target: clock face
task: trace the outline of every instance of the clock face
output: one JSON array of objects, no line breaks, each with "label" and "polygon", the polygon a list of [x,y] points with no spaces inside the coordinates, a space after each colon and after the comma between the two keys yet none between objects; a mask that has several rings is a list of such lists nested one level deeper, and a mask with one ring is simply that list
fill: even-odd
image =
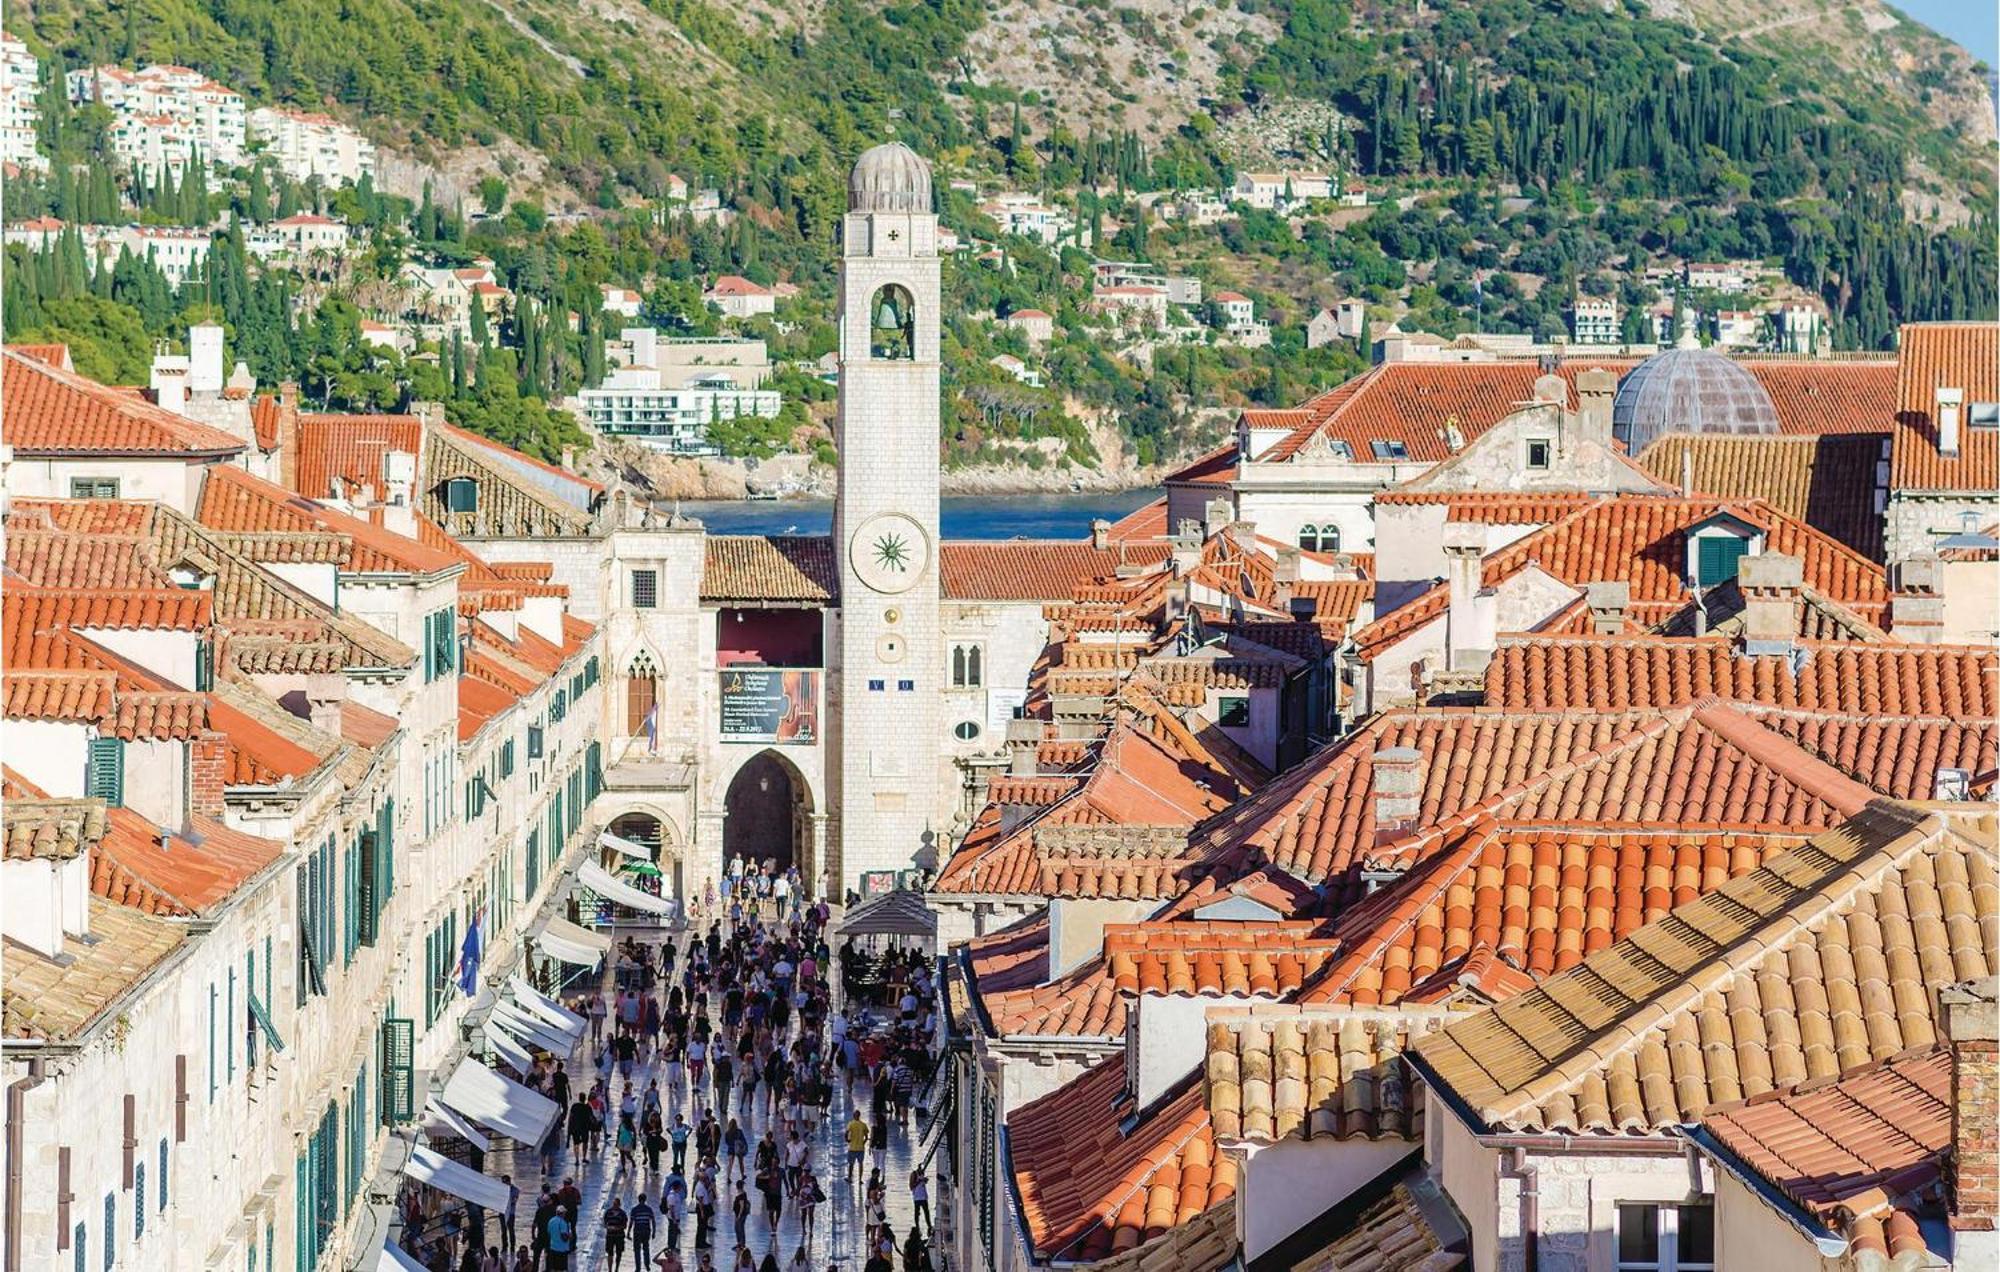
[{"label": "clock face", "polygon": [[921,576],[928,562],[929,544],[928,536],[914,519],[899,513],[884,513],[868,519],[854,533],[849,543],[850,562],[859,580],[874,591],[893,594],[906,590]]}]

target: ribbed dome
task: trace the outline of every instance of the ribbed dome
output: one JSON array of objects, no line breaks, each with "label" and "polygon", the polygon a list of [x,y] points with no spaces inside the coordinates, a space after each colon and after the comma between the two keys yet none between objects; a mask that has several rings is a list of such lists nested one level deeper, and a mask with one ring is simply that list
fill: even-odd
[{"label": "ribbed dome", "polygon": [[1656,439],[1667,432],[1748,435],[1776,434],[1780,431],[1777,413],[1768,392],[1748,371],[1727,357],[1700,348],[1676,348],[1646,359],[1625,376],[1614,398],[1612,418],[1614,436],[1626,442],[1628,455],[1639,456]]},{"label": "ribbed dome", "polygon": [[906,212],[927,213],[932,211],[932,182],[930,164],[909,148],[897,141],[876,146],[861,155],[851,171],[848,184],[850,212]]}]

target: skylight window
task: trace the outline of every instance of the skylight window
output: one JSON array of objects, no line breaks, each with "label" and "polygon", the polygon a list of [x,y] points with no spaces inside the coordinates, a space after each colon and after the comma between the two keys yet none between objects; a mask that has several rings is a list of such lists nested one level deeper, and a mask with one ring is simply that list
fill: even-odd
[{"label": "skylight window", "polygon": [[1372,452],[1377,462],[1397,462],[1407,460],[1409,457],[1406,445],[1400,440],[1373,439],[1371,443]]}]

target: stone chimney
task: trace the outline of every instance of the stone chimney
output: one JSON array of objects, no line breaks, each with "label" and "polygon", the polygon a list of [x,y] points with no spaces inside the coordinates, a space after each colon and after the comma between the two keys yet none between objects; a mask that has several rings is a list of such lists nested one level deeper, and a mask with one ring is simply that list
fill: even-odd
[{"label": "stone chimney", "polygon": [[561,461],[560,465],[564,470],[572,473],[576,471],[576,454],[574,446],[564,446],[561,450]]},{"label": "stone chimney", "polygon": [[280,383],[278,390],[278,408],[276,420],[276,438],[278,449],[279,482],[288,489],[296,490],[296,474],[298,443],[299,386],[296,381],[285,381]]},{"label": "stone chimney", "polygon": [[342,708],[346,695],[346,681],[341,675],[314,675],[307,678],[304,693],[308,708],[308,719],[315,729],[337,738],[342,737]]},{"label": "stone chimney", "polygon": [[1232,501],[1222,497],[1208,499],[1204,505],[1203,526],[1204,536],[1212,535],[1219,532],[1235,520],[1235,513]]},{"label": "stone chimney", "polygon": [[1532,386],[1533,401],[1537,404],[1555,405],[1559,408],[1566,407],[1569,395],[1567,385],[1560,376],[1550,372],[1537,377]]},{"label": "stone chimney", "polygon": [[1591,617],[1591,630],[1597,635],[1614,636],[1624,632],[1630,605],[1630,583],[1622,580],[1589,582],[1585,589],[1585,601]]},{"label": "stone chimney", "polygon": [[1288,608],[1299,578],[1300,564],[1300,548],[1288,544],[1277,547],[1274,569],[1275,601],[1280,608]]},{"label": "stone chimney", "polygon": [[1475,524],[1447,523],[1443,534],[1449,597],[1449,610],[1447,622],[1448,668],[1454,671],[1482,671],[1492,655],[1496,639],[1497,599],[1493,591],[1483,585],[1484,531]]},{"label": "stone chimney", "polygon": [[1796,646],[1803,579],[1802,559],[1782,554],[1767,553],[1743,558],[1738,567],[1738,585],[1744,601],[1742,635],[1745,654],[1787,654]]},{"label": "stone chimney", "polygon": [[1601,368],[1590,368],[1578,373],[1575,380],[1578,402],[1577,418],[1582,438],[1608,447],[1612,440],[1612,407],[1619,379],[1611,371]]},{"label": "stone chimney", "polygon": [[1042,723],[1034,718],[1009,719],[1005,734],[1005,745],[1009,758],[1008,772],[1010,776],[1033,777],[1038,771],[1038,747],[1042,732]]},{"label": "stone chimney", "polygon": [[224,792],[228,761],[228,738],[224,733],[205,731],[189,741],[189,776],[188,809],[190,815],[219,819],[224,815]]},{"label": "stone chimney", "polygon": [[1091,522],[1091,540],[1093,548],[1098,551],[1108,550],[1110,540],[1111,522],[1099,517]]},{"label": "stone chimney", "polygon": [[1378,840],[1397,836],[1413,828],[1420,814],[1424,775],[1422,753],[1411,747],[1393,747],[1376,750],[1372,758],[1372,782],[1376,836]]},{"label": "stone chimney", "polygon": [[1891,599],[1890,624],[1892,632],[1898,640],[1914,643],[1938,644],[1943,642],[1945,630],[1945,604],[1942,562],[1934,553],[1919,553],[1894,564],[1893,571],[1894,592]]},{"label": "stone chimney", "polygon": [[178,355],[158,354],[153,360],[150,377],[150,385],[157,405],[176,414],[185,415],[188,395],[189,375],[188,359]]},{"label": "stone chimney", "polygon": [[192,394],[219,395],[224,386],[223,373],[223,329],[220,325],[209,323],[192,324],[188,330],[189,350],[188,390]]},{"label": "stone chimney", "polygon": [[1170,541],[1172,571],[1176,577],[1183,578],[1192,573],[1201,563],[1204,541],[1201,526],[1191,520],[1183,520],[1179,532]]},{"label": "stone chimney", "polygon": [[1952,1144],[1946,1170],[1953,1267],[1994,1267],[2000,1260],[2000,1004],[1995,1003],[2000,978],[1990,977],[1941,988],[1938,996],[1943,1036],[1951,1054]]},{"label": "stone chimney", "polygon": [[1940,387],[1936,390],[1934,408],[1938,451],[1943,456],[1955,458],[1960,454],[1960,442],[1964,393],[1962,388]]}]

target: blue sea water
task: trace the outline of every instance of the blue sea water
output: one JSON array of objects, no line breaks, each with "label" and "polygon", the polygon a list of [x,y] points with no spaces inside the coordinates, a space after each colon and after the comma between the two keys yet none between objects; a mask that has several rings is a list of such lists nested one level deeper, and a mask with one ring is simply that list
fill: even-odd
[{"label": "blue sea water", "polygon": [[[1042,539],[1080,539],[1088,536],[1092,520],[1099,517],[1114,521],[1159,496],[1154,489],[1084,494],[963,496],[944,497],[940,510],[944,539],[1001,540],[1015,538]],[[700,520],[714,534],[828,534],[831,528],[833,504],[825,500],[782,500],[778,501],[684,501],[679,506],[682,513]]]}]

